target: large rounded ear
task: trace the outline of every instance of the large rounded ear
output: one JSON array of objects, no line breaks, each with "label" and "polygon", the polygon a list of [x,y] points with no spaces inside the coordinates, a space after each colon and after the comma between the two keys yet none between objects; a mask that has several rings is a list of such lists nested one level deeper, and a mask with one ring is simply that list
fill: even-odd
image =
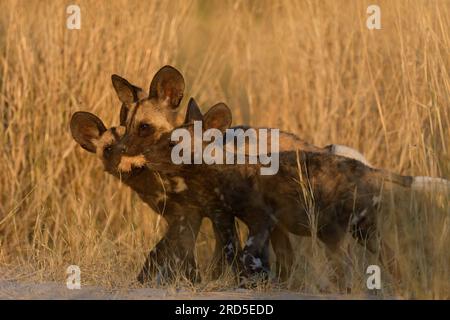
[{"label": "large rounded ear", "polygon": [[131,103],[136,102],[143,98],[143,93],[142,89],[138,87],[133,85],[125,79],[115,74],[114,73],[111,77],[113,86],[119,98],[122,103]]},{"label": "large rounded ear", "polygon": [[99,139],[106,130],[106,128],[103,123],[98,117],[91,113],[87,112],[77,112],[72,115],[70,123],[70,129],[74,140],[80,144],[80,146],[87,150],[87,151],[95,153],[96,151],[95,141]]},{"label": "large rounded ear", "polygon": [[168,65],[161,68],[155,75],[150,85],[149,94],[149,98],[155,98],[161,101],[168,100],[170,107],[174,109],[178,107],[183,97],[185,86],[184,78],[178,70],[171,66]]},{"label": "large rounded ear", "polygon": [[125,79],[115,74],[111,76],[113,86],[118,96],[120,101],[123,103],[121,107],[120,114],[120,125],[125,125],[129,109],[127,104],[139,101],[140,100],[146,98],[146,95],[143,90],[139,87],[133,85]]},{"label": "large rounded ear", "polygon": [[203,116],[199,107],[194,98],[191,97],[188,103],[184,124],[187,124],[192,123],[195,121],[201,121],[203,120]]},{"label": "large rounded ear", "polygon": [[203,129],[205,130],[213,128],[218,129],[223,132],[231,126],[232,120],[232,114],[230,109],[223,103],[218,103],[209,109],[207,113],[203,116]]},{"label": "large rounded ear", "polygon": [[122,104],[120,112],[120,126],[126,126],[126,121],[128,116],[129,110],[128,106],[126,104]]}]

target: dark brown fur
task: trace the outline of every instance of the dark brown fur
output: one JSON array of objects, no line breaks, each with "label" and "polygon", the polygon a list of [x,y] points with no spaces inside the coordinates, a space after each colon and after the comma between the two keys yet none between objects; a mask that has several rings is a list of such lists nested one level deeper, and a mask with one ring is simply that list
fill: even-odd
[{"label": "dark brown fur", "polygon": [[199,280],[194,255],[195,241],[203,218],[207,209],[192,200],[188,192],[177,186],[180,182],[178,177],[173,174],[160,174],[147,168],[133,169],[129,172],[121,172],[117,169],[123,153],[117,144],[125,131],[123,127],[106,129],[100,119],[90,113],[78,112],[72,116],[71,128],[74,139],[90,152],[95,152],[102,161],[105,171],[116,177],[137,192],[141,199],[155,211],[164,217],[168,225],[168,230],[163,238],[149,254],[143,268],[138,277],[139,282],[144,282],[150,278],[163,276],[162,281],[171,280],[178,270],[187,278],[193,281]]},{"label": "dark brown fur", "polygon": [[[138,162],[143,150],[149,149],[159,141],[162,135],[171,131],[177,124],[177,110],[184,87],[184,82],[183,78],[179,72],[170,66],[165,66],[155,76],[150,86],[149,94],[147,97],[140,88],[131,84],[126,80],[113,74],[112,78],[113,84],[119,98],[123,104],[120,113],[120,124],[126,126],[126,134],[124,138],[117,147],[122,149],[123,154],[127,156],[127,163],[120,168],[128,170],[135,156]],[[272,242],[277,256],[277,261],[280,271],[283,275],[287,274],[288,266],[292,265],[292,248],[288,236],[279,230],[274,230]],[[291,146],[295,137],[295,143],[305,143],[294,136],[292,135],[286,135],[286,145]],[[224,265],[220,258],[218,265]]]},{"label": "dark brown fur", "polygon": [[[141,166],[139,156],[147,150],[151,150],[164,134],[169,132],[168,128],[161,124],[161,118],[162,118],[173,119],[173,107],[163,101],[171,100],[170,96],[154,94],[148,98],[142,98],[141,90],[136,90],[136,87],[123,80],[120,85],[114,84],[119,97],[124,104],[121,113],[121,123],[127,126],[127,132],[125,137],[121,143],[124,153],[128,157],[137,157],[136,167]],[[285,280],[293,263],[293,253],[291,244],[288,235],[280,229],[274,228],[271,239],[274,250],[277,256],[277,266],[278,274]],[[289,133],[280,132],[280,151],[298,149],[325,153],[329,153],[333,150],[328,147],[322,148],[312,145]],[[169,89],[161,92],[178,92],[180,95],[180,88],[184,88],[184,81],[181,75],[172,70],[172,80],[169,84]],[[202,117],[200,110],[192,98],[189,103],[185,120],[191,120]],[[170,125],[174,127],[176,122],[171,121]],[[156,83],[153,79],[151,87]],[[132,100],[139,96],[138,101]],[[170,89],[176,86],[177,90]],[[143,130],[143,126],[149,127]],[[167,116],[172,114],[172,118]],[[126,167],[130,166],[127,162]],[[261,128],[256,128],[257,131]]]},{"label": "dark brown fur", "polygon": [[[260,176],[260,165],[175,165],[171,163],[170,152],[170,133],[162,136],[160,142],[154,145],[145,153],[149,166],[165,172],[174,172],[188,181],[195,181],[199,189],[190,191],[192,198],[197,198],[201,203],[215,202],[223,213],[237,217],[246,223],[249,229],[249,238],[242,254],[242,260],[246,275],[269,271],[268,244],[270,235],[275,228],[285,230],[301,236],[310,236],[314,231],[334,256],[338,251],[344,236],[349,231],[361,243],[365,244],[371,252],[377,251],[379,240],[376,219],[379,208],[379,197],[384,189],[392,185],[410,186],[413,179],[371,168],[356,160],[320,152],[288,151],[280,153],[280,171],[272,176]],[[381,241],[382,256],[389,255],[390,249]],[[189,123],[182,126],[186,129],[193,130]],[[316,221],[315,227],[310,226],[312,220]],[[222,125],[219,120],[213,125]],[[210,128],[204,125],[204,130]]]},{"label": "dark brown fur", "polygon": [[[128,128],[126,134],[118,147],[127,155],[128,161],[122,169],[129,170],[134,156],[138,167],[141,160],[139,157],[143,151],[149,149],[159,141],[162,135],[173,129],[177,124],[177,108],[180,103],[185,86],[183,77],[177,70],[169,66],[165,66],[158,71],[151,83],[148,96],[139,88],[131,84],[126,80],[116,75],[112,76],[113,85],[123,105],[120,114],[120,123]],[[293,251],[288,236],[279,229],[275,229],[272,234],[272,243],[276,254],[279,273],[285,278],[292,263]],[[299,149],[326,153],[330,152],[331,148],[319,148],[305,142],[294,135],[282,132],[280,136],[280,147],[284,150],[292,150]],[[197,106],[188,110],[188,114],[191,118],[202,115]],[[190,116],[189,111],[195,111]]]}]

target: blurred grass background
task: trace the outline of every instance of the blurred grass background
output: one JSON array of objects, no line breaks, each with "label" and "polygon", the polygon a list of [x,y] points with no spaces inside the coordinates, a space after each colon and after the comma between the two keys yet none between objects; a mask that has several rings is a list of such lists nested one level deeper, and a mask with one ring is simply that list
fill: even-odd
[{"label": "blurred grass background", "polygon": [[[372,164],[400,173],[450,177],[449,149],[450,123],[450,1],[380,1],[382,30],[366,29],[367,7],[374,1],[205,1],[75,1],[81,8],[81,30],[67,30],[66,25],[66,8],[72,1],[3,0],[0,6],[0,268],[15,270],[25,279],[65,281],[65,267],[73,263],[81,266],[83,283],[115,287],[131,287],[146,253],[164,233],[157,217],[126,187],[103,171],[97,158],[81,150],[71,138],[68,125],[71,114],[79,109],[96,113],[109,125],[117,125],[120,105],[111,85],[110,75],[116,73],[147,89],[154,74],[162,65],[171,64],[184,74],[187,86],[183,107],[193,95],[204,109],[219,101],[225,101],[232,109],[235,123],[277,127],[297,134],[308,141],[321,146],[331,143],[345,144],[362,151]],[[424,201],[411,197],[400,214],[384,220],[385,235],[394,246],[404,270],[401,293],[405,297],[450,298],[450,220],[448,196],[429,195]],[[297,266],[288,288],[310,293],[319,293],[321,278],[328,266],[321,247],[306,240],[296,244]],[[365,267],[369,258],[356,246],[352,257],[356,261],[354,294],[365,292]],[[204,266],[211,255],[214,242],[209,224],[205,223],[197,248],[199,263]],[[389,295],[390,281],[383,277],[385,289],[381,294]],[[206,288],[226,287],[226,281],[220,281]]]}]

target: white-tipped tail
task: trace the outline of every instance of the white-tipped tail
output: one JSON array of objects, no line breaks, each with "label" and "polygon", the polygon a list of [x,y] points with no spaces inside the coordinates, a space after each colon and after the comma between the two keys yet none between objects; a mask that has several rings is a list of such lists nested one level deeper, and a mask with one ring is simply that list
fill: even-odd
[{"label": "white-tipped tail", "polygon": [[353,159],[361,162],[367,166],[372,168],[372,166],[364,156],[363,154],[362,154],[358,151],[354,149],[344,145],[333,144],[332,146],[331,144],[331,153],[341,156]]},{"label": "white-tipped tail", "polygon": [[437,178],[425,176],[415,176],[412,183],[411,188],[415,190],[427,190],[446,191],[450,191],[450,181],[442,178]]}]

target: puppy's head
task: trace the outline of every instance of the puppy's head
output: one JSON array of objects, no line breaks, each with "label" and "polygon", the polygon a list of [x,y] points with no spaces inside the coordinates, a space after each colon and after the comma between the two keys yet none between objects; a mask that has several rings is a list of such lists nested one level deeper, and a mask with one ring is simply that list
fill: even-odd
[{"label": "puppy's head", "polygon": [[112,76],[113,85],[118,97],[122,103],[122,108],[120,114],[120,121],[121,125],[126,127],[126,133],[123,140],[124,155],[128,157],[135,157],[140,155],[149,147],[153,145],[160,140],[161,136],[170,131],[178,125],[178,113],[185,86],[183,77],[179,71],[170,66],[165,66],[156,73],[151,83],[148,94],[144,93],[141,89],[133,85],[123,78],[116,75]]},{"label": "puppy's head", "polygon": [[[225,104],[219,103],[210,108],[204,116],[193,98],[189,102],[184,122],[182,125],[177,127],[172,130],[161,135],[158,141],[145,148],[142,154],[145,156],[146,165],[157,170],[177,170],[176,165],[183,163],[195,163],[193,161],[196,148],[195,144],[201,144],[202,151],[209,143],[210,139],[203,140],[203,136],[213,131],[214,136],[211,140],[221,139],[222,141],[225,130],[229,128],[231,124],[231,112]],[[195,129],[194,125],[201,126],[201,130]],[[186,161],[189,157],[190,161]]]},{"label": "puppy's head", "polygon": [[139,161],[136,159],[127,162],[127,158],[123,159],[123,147],[120,142],[125,133],[125,127],[121,126],[107,129],[101,120],[93,114],[88,112],[77,112],[73,114],[70,123],[70,130],[75,141],[83,148],[89,152],[95,153],[102,162],[105,170],[114,175],[118,175],[120,171],[130,173],[134,167],[140,167],[144,164],[142,159],[142,165],[138,165]]}]

